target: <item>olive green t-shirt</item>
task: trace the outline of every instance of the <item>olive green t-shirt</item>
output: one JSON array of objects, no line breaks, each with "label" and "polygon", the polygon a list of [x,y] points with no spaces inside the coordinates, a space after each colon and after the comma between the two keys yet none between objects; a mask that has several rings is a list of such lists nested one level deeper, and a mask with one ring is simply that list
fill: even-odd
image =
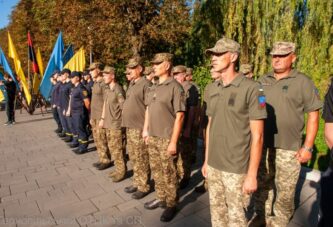
[{"label": "olive green t-shirt", "polygon": [[123,89],[120,85],[116,83],[113,88],[110,88],[110,89],[106,91],[105,98],[105,109],[104,124],[104,128],[121,129],[122,113],[123,104],[125,100],[125,93]]},{"label": "olive green t-shirt", "polygon": [[279,80],[276,80],[273,73],[268,74],[260,77],[258,81],[262,84],[266,98],[268,116],[265,122],[265,130],[264,143],[266,147],[272,147],[289,150],[299,150],[302,142],[302,135],[304,127],[304,114],[315,111],[323,107],[319,97],[318,91],[311,79],[302,73],[301,73],[296,70],[292,70],[287,77]]},{"label": "olive green t-shirt", "polygon": [[192,83],[188,81],[184,81],[182,84],[182,85],[184,89],[186,102],[186,106],[187,110],[190,106],[197,106],[199,100],[199,96],[198,92],[196,88]]},{"label": "olive green t-shirt", "polygon": [[143,77],[134,82],[133,80],[130,84],[126,93],[126,99],[123,106],[122,117],[122,126],[125,127],[131,128],[138,129],[142,130],[143,128],[145,117],[145,111],[146,109],[145,100],[147,93],[148,90],[151,85],[150,81]]},{"label": "olive green t-shirt", "polygon": [[258,101],[261,96],[259,84],[247,78],[240,74],[229,84],[224,86],[222,81],[215,82],[211,84],[207,93],[207,114],[211,119],[208,153],[208,165],[219,170],[239,174],[244,174],[247,172],[250,158],[251,133],[250,128],[250,120],[258,120],[266,118],[266,110],[264,105]]},{"label": "olive green t-shirt", "polygon": [[104,93],[105,89],[108,89],[108,87],[104,82],[103,80],[99,81],[95,81],[93,86],[92,89],[91,108],[91,119],[98,120],[101,118],[104,100]]},{"label": "olive green t-shirt", "polygon": [[183,87],[173,78],[169,78],[162,83],[153,85],[150,89],[147,97],[148,111],[148,130],[149,136],[153,136],[170,139],[173,131],[173,128],[177,112],[185,112],[185,96]]}]

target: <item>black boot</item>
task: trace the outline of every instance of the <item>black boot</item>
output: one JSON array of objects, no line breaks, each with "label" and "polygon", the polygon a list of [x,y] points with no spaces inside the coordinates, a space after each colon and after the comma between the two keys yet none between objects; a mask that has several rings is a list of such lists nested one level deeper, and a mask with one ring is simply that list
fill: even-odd
[{"label": "black boot", "polygon": [[174,207],[167,207],[164,212],[163,211],[161,218],[160,216],[160,221],[164,222],[168,222],[172,220],[175,216],[177,213],[177,211],[176,206],[172,206]]}]

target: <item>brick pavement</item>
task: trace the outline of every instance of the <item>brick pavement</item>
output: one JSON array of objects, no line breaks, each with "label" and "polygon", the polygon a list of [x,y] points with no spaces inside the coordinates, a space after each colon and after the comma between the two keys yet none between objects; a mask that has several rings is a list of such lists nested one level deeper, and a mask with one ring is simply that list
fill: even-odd
[{"label": "brick pavement", "polygon": [[[196,194],[193,190],[194,186],[200,182],[201,176],[198,162],[195,166],[190,187],[182,191],[179,205],[180,211],[172,222],[166,224],[159,221],[161,209],[148,211],[143,208],[143,203],[155,197],[155,192],[140,200],[134,200],[127,194],[123,192],[123,188],[131,183],[130,179],[114,184],[106,175],[111,170],[97,171],[91,164],[97,160],[97,152],[90,152],[83,155],[75,155],[64,142],[57,137],[53,131],[55,127],[51,114],[41,115],[37,110],[35,115],[30,115],[16,111],[17,124],[13,126],[5,126],[1,123],[6,121],[4,110],[0,114],[0,196],[1,200],[0,207],[0,226],[154,226],[201,226],[199,227],[210,226],[210,219],[208,193],[202,195]],[[318,213],[318,193],[319,187],[317,181],[308,181],[301,177],[297,193],[297,203],[298,209],[289,227],[304,226],[316,226]],[[90,148],[95,146],[90,144]]]}]

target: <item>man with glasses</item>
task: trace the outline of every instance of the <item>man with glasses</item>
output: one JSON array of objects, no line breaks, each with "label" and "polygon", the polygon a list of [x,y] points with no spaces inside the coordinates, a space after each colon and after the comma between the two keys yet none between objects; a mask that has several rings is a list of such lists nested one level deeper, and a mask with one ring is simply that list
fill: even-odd
[{"label": "man with glasses", "polygon": [[[268,116],[265,122],[264,149],[258,175],[258,190],[254,195],[256,215],[252,222],[254,226],[259,226],[265,224],[272,226],[287,226],[294,211],[294,203],[295,189],[301,167],[300,163],[306,163],[311,159],[312,155],[314,141],[318,130],[319,118],[319,110],[322,106],[317,89],[309,77],[298,71],[291,66],[296,61],[295,44],[290,42],[275,42],[271,54],[273,71],[261,77],[259,81],[263,87],[266,98]],[[304,126],[304,113],[308,114],[306,125],[306,136],[302,145],[302,137]],[[273,188],[276,188],[275,195],[275,200],[273,205],[272,194]]]}]

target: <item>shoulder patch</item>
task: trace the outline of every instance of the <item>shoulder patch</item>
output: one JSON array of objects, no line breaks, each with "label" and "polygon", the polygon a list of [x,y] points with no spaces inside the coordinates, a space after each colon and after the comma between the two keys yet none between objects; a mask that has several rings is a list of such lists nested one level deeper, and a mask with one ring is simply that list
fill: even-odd
[{"label": "shoulder patch", "polygon": [[320,100],[320,96],[319,91],[316,86],[315,88],[314,86],[314,92],[318,100]]},{"label": "shoulder patch", "polygon": [[266,95],[265,97],[263,89],[261,86],[259,89],[258,100],[259,108],[262,109],[266,107]]},{"label": "shoulder patch", "polygon": [[85,98],[86,96],[87,98],[88,94],[87,90],[83,90],[82,93]]}]

